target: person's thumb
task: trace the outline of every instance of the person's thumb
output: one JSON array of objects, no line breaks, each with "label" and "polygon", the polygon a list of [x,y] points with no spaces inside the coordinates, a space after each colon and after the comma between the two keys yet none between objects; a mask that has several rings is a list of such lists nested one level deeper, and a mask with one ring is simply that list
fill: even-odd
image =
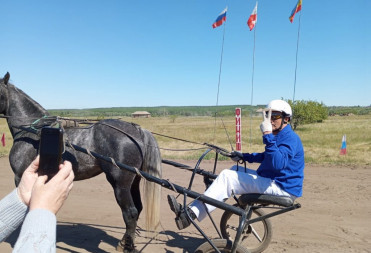
[{"label": "person's thumb", "polygon": [[38,170],[39,164],[39,154],[32,162],[29,167],[28,170],[32,172],[36,172]]},{"label": "person's thumb", "polygon": [[34,187],[45,185],[46,181],[47,181],[48,177],[47,175],[42,175],[44,176],[39,176],[36,181],[34,185]]}]

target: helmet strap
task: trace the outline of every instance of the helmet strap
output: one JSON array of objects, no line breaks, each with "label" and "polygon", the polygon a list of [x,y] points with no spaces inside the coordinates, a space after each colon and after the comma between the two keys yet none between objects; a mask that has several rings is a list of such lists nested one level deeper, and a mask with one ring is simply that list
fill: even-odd
[{"label": "helmet strap", "polygon": [[282,118],[280,127],[278,129],[272,132],[276,132],[274,133],[276,134],[282,130],[283,125],[289,123],[285,121],[286,115],[285,113],[282,113]]}]

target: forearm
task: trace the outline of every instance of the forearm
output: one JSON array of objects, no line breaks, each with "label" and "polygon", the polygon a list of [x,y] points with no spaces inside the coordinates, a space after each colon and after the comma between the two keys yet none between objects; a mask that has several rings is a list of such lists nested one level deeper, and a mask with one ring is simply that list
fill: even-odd
[{"label": "forearm", "polygon": [[17,192],[17,188],[9,194],[0,201],[0,242],[4,241],[13,231],[17,229],[24,219],[27,212],[27,207],[19,198]]},{"label": "forearm", "polygon": [[29,212],[26,217],[24,222],[19,236],[14,248],[13,252],[20,253],[27,253],[32,248],[36,252],[56,252],[56,216],[51,212],[44,209],[36,209]]},{"label": "forearm", "polygon": [[244,160],[249,162],[250,163],[261,163],[264,159],[264,153],[243,153],[243,158]]}]

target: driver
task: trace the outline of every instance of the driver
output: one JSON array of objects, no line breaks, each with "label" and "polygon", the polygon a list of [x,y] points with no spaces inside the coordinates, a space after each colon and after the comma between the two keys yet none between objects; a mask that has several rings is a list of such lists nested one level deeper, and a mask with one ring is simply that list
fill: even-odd
[{"label": "driver", "polygon": [[[294,132],[289,124],[292,117],[292,110],[290,106],[286,101],[280,100],[272,100],[266,107],[263,112],[263,121],[260,126],[265,150],[263,153],[241,153],[233,150],[231,158],[234,161],[242,160],[251,163],[261,163],[256,171],[251,169],[246,169],[246,171],[238,171],[238,166],[236,165],[229,169],[223,170],[206,191],[204,195],[220,201],[224,201],[230,197],[233,193],[237,195],[252,193],[269,194],[279,196],[287,196],[293,199],[302,196],[302,190],[304,174],[304,152],[301,140],[298,135]],[[168,201],[171,209],[176,215],[175,221],[179,230],[183,229],[189,226],[190,222],[181,204],[178,204],[174,196],[168,194]],[[212,212],[216,207],[196,200],[191,205],[186,206],[192,219],[197,219],[201,221],[205,218],[208,212]]]}]

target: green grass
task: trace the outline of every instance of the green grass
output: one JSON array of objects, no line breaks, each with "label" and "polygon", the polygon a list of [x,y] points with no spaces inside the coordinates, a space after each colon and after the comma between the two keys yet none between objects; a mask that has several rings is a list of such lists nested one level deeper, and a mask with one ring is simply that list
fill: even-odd
[{"label": "green grass", "polygon": [[[305,151],[306,162],[320,164],[364,165],[371,166],[371,115],[353,115],[351,116],[336,116],[330,117],[322,123],[299,126],[296,131],[302,140]],[[162,133],[179,138],[201,142],[206,142],[213,143],[231,151],[230,145],[221,121],[218,118],[215,129],[216,133],[214,138],[214,133],[215,119],[211,117],[178,117],[173,124],[169,118],[164,117],[162,118],[140,119],[134,119],[128,118],[126,120],[135,122],[152,131]],[[260,152],[264,151],[261,134],[259,127],[261,121],[261,117],[254,117],[251,122],[249,117],[244,117],[242,121],[242,137],[243,152]],[[176,152],[162,151],[164,157],[176,159],[197,159],[202,152],[198,151],[180,152]],[[190,144],[169,139],[155,137],[159,140],[160,147],[183,148],[193,148],[197,146]],[[225,117],[223,120],[231,139],[234,144],[234,117]],[[340,150],[342,142],[342,135],[347,134],[347,149],[348,153],[345,155],[340,155]],[[250,123],[252,130],[250,141]]]},{"label": "green grass", "polygon": [[[330,117],[323,123],[313,124],[300,127],[297,129],[297,133],[301,136],[305,150],[306,158],[308,162],[312,162],[320,164],[348,164],[371,165],[371,138],[370,129],[371,115],[353,116],[338,116]],[[347,155],[339,155],[342,137],[345,133],[347,137]]]},{"label": "green grass", "polygon": [[[366,115],[336,116],[330,117],[322,123],[299,126],[296,130],[297,134],[301,137],[305,151],[305,158],[307,163],[343,165],[354,165],[371,166],[371,114]],[[189,117],[179,116],[175,118],[169,117],[158,117],[134,119],[129,117],[122,118],[123,120],[136,123],[153,132],[201,143],[207,142],[220,146],[228,150],[232,150],[230,144],[224,129],[222,121],[218,118],[215,123],[215,118],[206,116],[202,117]],[[193,149],[202,147],[201,145],[179,141],[155,135],[160,147],[163,158],[177,160],[193,160],[198,159],[204,150],[196,150],[184,151],[184,149]],[[261,117],[253,117],[251,121],[247,116],[242,118],[242,142],[243,152],[260,152],[264,151],[264,146],[262,143],[262,137],[259,128],[261,121]],[[8,155],[12,144],[12,139],[5,120],[1,118],[0,123],[0,134],[5,133],[6,139],[6,147],[0,147],[0,155]],[[233,147],[235,147],[235,117],[228,116],[223,118],[223,121],[231,140]],[[345,155],[340,155],[341,142],[343,134],[347,134],[347,150],[349,152]],[[179,149],[183,151],[172,151],[163,149]],[[214,155],[210,154],[206,157],[211,160]],[[252,129],[250,140],[250,124]]]}]

